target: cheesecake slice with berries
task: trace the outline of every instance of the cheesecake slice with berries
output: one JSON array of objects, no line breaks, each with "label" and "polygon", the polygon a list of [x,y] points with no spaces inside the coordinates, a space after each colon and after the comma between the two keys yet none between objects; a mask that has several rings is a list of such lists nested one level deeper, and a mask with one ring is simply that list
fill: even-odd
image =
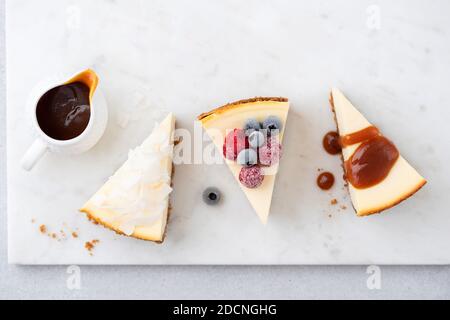
[{"label": "cheesecake slice with berries", "polygon": [[289,109],[288,99],[279,97],[258,97],[250,99],[233,102],[197,116],[204,129],[222,155],[228,167],[263,224],[267,223],[270,210],[279,161],[282,151],[282,142]]}]

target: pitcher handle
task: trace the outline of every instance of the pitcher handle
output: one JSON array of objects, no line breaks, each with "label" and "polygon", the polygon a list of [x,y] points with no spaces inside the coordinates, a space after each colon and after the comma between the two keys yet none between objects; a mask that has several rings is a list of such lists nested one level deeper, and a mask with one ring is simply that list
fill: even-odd
[{"label": "pitcher handle", "polygon": [[41,140],[38,137],[29,148],[24,155],[21,160],[21,167],[27,171],[30,171],[38,161],[46,152],[48,148],[46,143]]}]

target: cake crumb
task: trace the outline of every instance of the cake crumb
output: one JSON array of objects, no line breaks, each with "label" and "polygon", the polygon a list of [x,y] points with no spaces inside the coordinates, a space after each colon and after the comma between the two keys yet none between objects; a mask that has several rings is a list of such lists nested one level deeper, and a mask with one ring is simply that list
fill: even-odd
[{"label": "cake crumb", "polygon": [[89,241],[85,243],[84,247],[89,251],[90,255],[92,255],[92,252],[95,247],[95,245],[99,243],[100,241],[98,239],[94,239],[94,240]]},{"label": "cake crumb", "polygon": [[89,251],[91,251],[94,247],[94,245],[90,242],[86,242],[85,244],[85,248]]},{"label": "cake crumb", "polygon": [[51,233],[50,236],[54,239],[58,238],[57,237],[56,233]]},{"label": "cake crumb", "polygon": [[336,205],[338,203],[337,198],[336,200],[335,198],[331,200],[330,204],[332,205]]},{"label": "cake crumb", "polygon": [[40,225],[39,229],[42,234],[45,234],[47,231],[47,227],[44,225]]},{"label": "cake crumb", "polygon": [[78,238],[78,234],[76,232],[72,232],[72,237],[74,238]]},{"label": "cake crumb", "polygon": [[341,209],[344,210],[348,209],[347,208],[345,205],[341,205]]}]

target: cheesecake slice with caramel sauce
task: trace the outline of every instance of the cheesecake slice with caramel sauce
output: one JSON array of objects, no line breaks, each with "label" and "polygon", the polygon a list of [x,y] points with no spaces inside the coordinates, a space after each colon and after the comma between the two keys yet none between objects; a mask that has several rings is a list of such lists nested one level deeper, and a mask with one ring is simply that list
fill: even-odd
[{"label": "cheesecake slice with caramel sauce", "polygon": [[363,216],[381,212],[396,205],[414,194],[427,182],[401,155],[395,145],[364,117],[338,89],[333,88],[330,97],[330,102],[334,113],[337,126],[344,164],[344,170],[353,206],[358,216]]}]

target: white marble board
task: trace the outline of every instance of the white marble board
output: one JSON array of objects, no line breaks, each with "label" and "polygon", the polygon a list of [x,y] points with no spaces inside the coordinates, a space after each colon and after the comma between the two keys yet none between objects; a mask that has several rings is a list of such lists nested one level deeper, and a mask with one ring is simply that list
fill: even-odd
[{"label": "white marble board", "polygon": [[[450,157],[448,126],[450,115],[448,87],[450,80],[450,30],[448,1],[212,1],[144,1],[116,0],[40,1],[8,0],[6,9],[7,89],[8,231],[9,263],[25,264],[446,264],[450,262],[450,215],[448,202]],[[90,222],[76,210],[126,158],[128,149],[137,145],[151,130],[154,122],[173,110],[180,126],[192,130],[195,115],[236,99],[265,95],[290,97],[292,105],[285,138],[285,152],[274,195],[271,215],[267,226],[262,226],[230,174],[224,166],[190,165],[177,166],[174,179],[173,208],[166,241],[161,245],[123,237]],[[334,127],[327,94],[332,85],[341,88],[369,119],[393,139],[403,154],[430,182],[412,199],[381,215],[359,218],[353,213],[341,179],[330,192],[319,191],[314,184],[318,169],[323,168],[341,176],[340,160],[325,153],[320,145],[323,134]],[[28,93],[43,76],[79,69],[91,66],[99,73],[110,111],[109,124],[101,142],[86,154],[71,157],[49,154],[29,174],[19,168],[19,160],[34,138],[23,111]],[[201,200],[201,191],[212,184],[223,191],[225,201],[218,207],[208,207]],[[123,128],[117,124],[124,112],[134,114],[136,119]],[[101,240],[90,255],[83,244],[92,239]],[[57,232],[56,239],[40,234],[39,227],[43,223],[51,233]],[[340,202],[334,206],[329,203],[334,197]],[[74,230],[80,237],[70,237]]]}]

